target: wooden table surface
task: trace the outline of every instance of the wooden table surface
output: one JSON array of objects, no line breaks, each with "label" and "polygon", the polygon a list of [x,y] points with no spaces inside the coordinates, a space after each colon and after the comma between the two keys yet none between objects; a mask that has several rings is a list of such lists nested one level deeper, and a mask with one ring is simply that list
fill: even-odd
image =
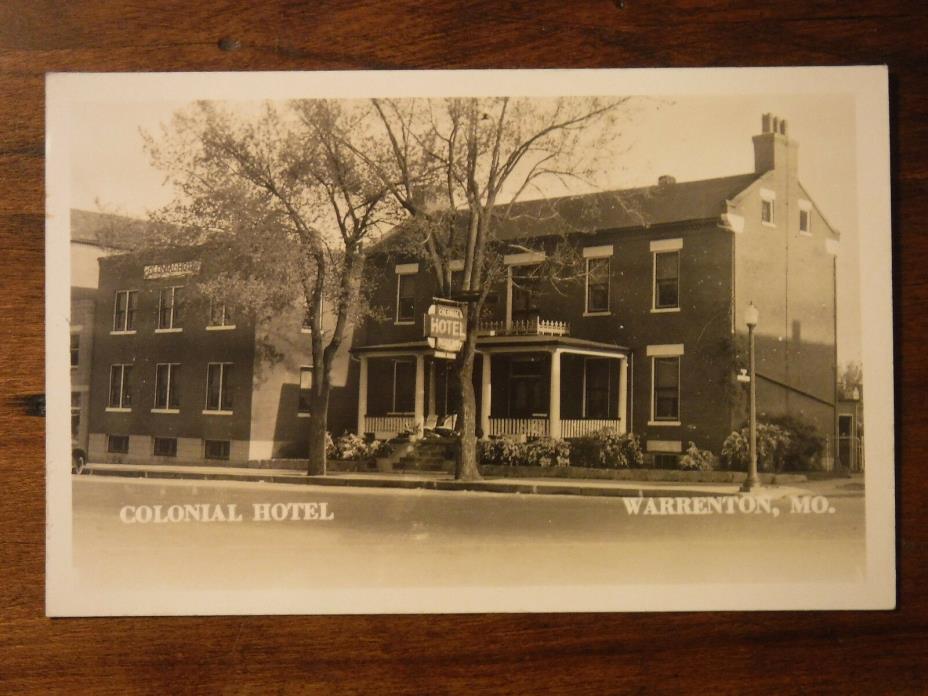
[{"label": "wooden table surface", "polygon": [[[769,692],[928,693],[928,537],[925,412],[928,236],[928,69],[925,46],[928,4],[898,0],[801,2],[592,0],[433,0],[288,2],[284,0],[5,0],[0,6],[0,368],[3,394],[0,422],[0,692],[407,693],[764,693]],[[899,609],[893,612],[746,613],[197,618],[53,620],[44,618],[44,422],[26,415],[16,398],[44,391],[43,258],[44,72],[53,71],[725,66],[881,63],[890,66],[892,96],[897,398]]]}]

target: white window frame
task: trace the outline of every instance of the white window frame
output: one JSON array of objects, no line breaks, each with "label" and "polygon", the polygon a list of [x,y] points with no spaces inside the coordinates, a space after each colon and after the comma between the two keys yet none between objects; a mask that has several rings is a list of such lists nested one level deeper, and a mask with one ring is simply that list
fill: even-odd
[{"label": "white window frame", "polygon": [[208,322],[206,328],[207,331],[215,331],[232,330],[236,329],[236,325],[234,324],[227,323],[227,312],[226,303],[223,301],[219,302],[222,308],[222,318],[220,324],[214,324],[212,321],[214,312],[212,311],[217,302],[216,300],[210,300],[210,304]]},{"label": "white window frame", "polygon": [[312,389],[313,381],[315,377],[314,372],[314,367],[311,365],[301,365],[299,369],[298,396],[297,411],[297,417],[302,418],[308,418],[312,415],[309,409],[305,410],[301,410],[300,405],[300,394],[303,390],[302,385],[302,376],[305,370],[310,372],[310,389]]},{"label": "white window frame", "polygon": [[[760,219],[762,225],[770,227],[776,227],[776,192],[770,189],[762,188],[760,191],[761,204]],[[770,203],[770,220],[768,221],[764,220],[764,203]]]},{"label": "white window frame", "polygon": [[[183,289],[183,285],[162,286],[159,290],[158,312],[155,333],[178,333],[183,331],[183,328],[176,326],[176,315],[177,303],[176,290]],[[161,317],[163,306],[163,294],[164,290],[171,290],[170,326],[166,327],[161,327]]]},{"label": "white window frame", "polygon": [[[799,210],[798,229],[800,235],[807,236],[812,236],[812,205],[810,201],[799,199]],[[803,214],[805,214],[807,223],[806,228],[803,229],[802,224]]]},{"label": "white window frame", "polygon": [[[652,257],[652,296],[651,313],[675,313],[681,311],[681,260],[683,244],[683,238],[674,238],[670,239],[654,240],[650,242],[650,250]],[[657,307],[657,295],[656,261],[658,254],[677,253],[677,305],[673,307]]]},{"label": "white window frame", "polygon": [[[206,379],[204,408],[201,412],[205,415],[232,415],[234,410],[222,410],[223,397],[226,387],[226,366],[230,367],[235,364],[231,362],[211,362],[207,364],[207,375]],[[217,409],[209,409],[209,388],[210,387],[209,378],[210,369],[212,365],[217,365],[221,366]]]},{"label": "white window frame", "polygon": [[[171,397],[175,387],[175,368],[180,368],[180,363],[156,363],[154,390],[154,404],[151,410],[152,413],[161,414],[179,414],[181,409],[170,406],[171,401]],[[167,366],[168,381],[166,392],[166,402],[164,406],[159,406],[157,402],[159,387],[158,380],[159,368],[163,366]]]},{"label": "white window frame", "polygon": [[[612,273],[611,260],[614,249],[612,245],[603,245],[594,247],[587,247],[583,249],[583,256],[585,260],[584,316],[586,317],[595,316],[606,316],[611,315],[611,277]],[[590,264],[592,260],[606,259],[608,266],[606,281],[607,287],[607,305],[606,309],[591,310],[589,306],[589,296]]]},{"label": "white window frame", "polygon": [[401,276],[417,275],[419,270],[418,263],[410,263],[406,264],[397,264],[395,267],[396,285],[395,296],[395,304],[394,325],[415,325],[415,305],[413,308],[413,315],[411,319],[400,319],[399,313],[400,307],[400,298]]},{"label": "white window frame", "polygon": [[[69,345],[70,348],[71,370],[76,370],[80,365],[81,341],[81,333],[75,332],[70,334],[69,342],[73,342],[76,337],[77,341],[77,345],[76,350],[73,345]],[[77,356],[77,360],[75,362],[74,358],[75,352]]]},{"label": "white window frame", "polygon": [[[114,297],[113,316],[110,335],[133,335],[137,333],[137,329],[127,329],[129,313],[130,296],[134,293],[137,298],[138,291],[134,289],[128,289],[124,290],[118,290],[114,291]],[[121,329],[116,326],[116,316],[118,304],[118,299],[121,294],[126,294],[126,306]]]},{"label": "white window frame", "polygon": [[[125,368],[127,367],[131,368],[135,366],[131,363],[115,363],[110,365],[109,376],[109,389],[107,395],[107,406],[105,410],[108,412],[123,413],[127,413],[132,411],[131,405],[124,405],[124,399],[126,383]],[[119,402],[116,406],[110,403],[113,391],[113,370],[114,366],[120,368],[119,373],[120,377],[119,390]]]},{"label": "white window frame", "polygon": [[[684,344],[661,344],[647,346],[646,353],[650,363],[650,410],[648,426],[667,427],[678,427],[682,425],[682,358],[684,354]],[[655,363],[655,358],[677,358],[677,420],[657,420],[655,416],[655,378],[656,374]]]}]

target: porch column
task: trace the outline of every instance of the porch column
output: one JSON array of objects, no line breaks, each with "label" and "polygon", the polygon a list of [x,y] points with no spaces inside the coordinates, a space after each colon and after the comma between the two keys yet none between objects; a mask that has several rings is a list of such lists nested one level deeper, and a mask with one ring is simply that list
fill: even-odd
[{"label": "porch column", "polygon": [[491,377],[491,357],[489,353],[483,353],[481,357],[482,366],[481,383],[481,421],[480,425],[483,435],[483,439],[489,438],[490,434],[490,423],[492,396]]},{"label": "porch column", "polygon": [[627,409],[628,395],[627,391],[628,379],[628,357],[626,356],[621,359],[619,367],[618,394],[618,409],[617,414],[620,421],[619,430],[620,433],[626,433],[629,431],[627,419]]},{"label": "porch column", "polygon": [[428,400],[428,416],[435,416],[437,412],[436,405],[436,374],[437,372],[435,359],[430,362],[429,377]]},{"label": "porch column", "polygon": [[420,436],[424,429],[425,386],[424,381],[425,374],[424,367],[424,354],[420,353],[416,355],[416,369],[414,399],[414,423]]},{"label": "porch column", "polygon": [[560,405],[560,350],[554,350],[551,354],[550,383],[549,406],[549,437],[560,440],[561,434]]},{"label": "porch column", "polygon": [[368,367],[368,357],[364,355],[360,356],[358,399],[357,418],[357,433],[362,436],[365,431],[365,425],[367,405]]}]

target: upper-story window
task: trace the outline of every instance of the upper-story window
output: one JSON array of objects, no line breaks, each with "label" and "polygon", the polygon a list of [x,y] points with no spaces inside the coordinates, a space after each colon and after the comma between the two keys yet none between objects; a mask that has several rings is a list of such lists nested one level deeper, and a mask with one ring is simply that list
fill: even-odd
[{"label": "upper-story window", "polygon": [[134,332],[136,328],[136,319],[138,299],[138,292],[134,290],[122,290],[116,292],[114,298],[113,332]]},{"label": "upper-story window", "polygon": [[158,411],[173,410],[179,409],[178,383],[180,364],[174,363],[160,363],[156,365],[155,382],[155,395],[154,410]]},{"label": "upper-story window", "polygon": [[313,368],[309,366],[300,367],[300,376],[298,406],[298,413],[303,414],[309,414],[311,410],[311,394],[313,379]]},{"label": "upper-story window", "polygon": [[206,412],[231,413],[233,405],[232,394],[229,383],[233,367],[232,363],[208,363],[207,377]]},{"label": "upper-story window", "polygon": [[209,330],[228,329],[234,329],[235,325],[230,312],[225,302],[218,300],[211,300],[210,305],[210,309],[209,322],[206,328]]},{"label": "upper-story window", "polygon": [[611,259],[613,248],[610,244],[605,246],[589,247],[584,248],[583,252],[586,268],[586,289],[585,314],[605,314],[610,312],[610,289]]},{"label": "upper-story window", "polygon": [[767,189],[761,189],[760,193],[761,197],[761,223],[772,226],[776,224],[775,216],[775,205],[776,195],[774,191]]},{"label": "upper-story window", "polygon": [[132,364],[111,364],[110,383],[108,409],[113,410],[130,410],[132,405],[131,378]]},{"label": "upper-story window", "polygon": [[70,334],[70,363],[72,369],[78,367],[80,359],[80,334]]},{"label": "upper-story window", "polygon": [[539,313],[539,278],[538,265],[522,265],[511,268],[512,321],[516,321],[528,319]]},{"label": "upper-story window", "polygon": [[652,311],[677,311],[680,307],[680,252],[683,246],[681,238],[651,241],[651,250],[653,258],[653,298]]},{"label": "upper-story window", "polygon": [[809,201],[801,200],[799,202],[799,234],[810,235],[811,233],[811,204]]},{"label": "upper-story window", "polygon": [[160,289],[159,297],[158,331],[180,331],[181,309],[181,295],[182,287],[178,286],[171,286]]},{"label": "upper-story window", "polygon": [[[311,333],[311,322],[314,315],[314,312],[307,308],[303,315],[303,320],[301,326],[301,332],[306,333]],[[320,322],[324,314],[325,306],[325,299],[323,296],[319,301],[319,307],[316,313],[320,318]]]},{"label": "upper-story window", "polygon": [[409,324],[414,322],[415,314],[416,275],[418,271],[418,263],[396,265],[396,304],[395,323],[400,324]]}]

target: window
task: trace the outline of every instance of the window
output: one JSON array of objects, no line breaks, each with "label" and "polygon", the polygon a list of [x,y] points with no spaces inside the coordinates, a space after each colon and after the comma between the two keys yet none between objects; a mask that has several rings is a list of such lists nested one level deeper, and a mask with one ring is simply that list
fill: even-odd
[{"label": "window", "polygon": [[155,386],[155,395],[154,410],[175,410],[179,409],[179,400],[177,390],[177,383],[180,365],[160,363],[156,365]]},{"label": "window", "polygon": [[114,409],[127,410],[131,409],[132,401],[132,396],[130,384],[130,380],[132,369],[132,365],[128,364],[115,364],[111,366],[110,381],[109,408]]},{"label": "window", "polygon": [[678,463],[679,455],[662,453],[652,455],[654,469],[678,469],[679,467]]},{"label": "window", "polygon": [[512,267],[510,275],[511,283],[512,310],[511,315],[512,321],[528,320],[539,313],[538,293],[539,277],[539,265],[522,265]]},{"label": "window", "polygon": [[178,286],[164,287],[160,290],[159,297],[158,330],[165,331],[180,330],[181,308],[181,293],[182,287]]},{"label": "window", "polygon": [[71,391],[71,432],[72,438],[77,438],[79,433],[80,423],[81,393]]},{"label": "window", "polygon": [[414,413],[414,390],[416,377],[415,372],[415,362],[411,360],[393,360],[393,388],[392,413]]},{"label": "window", "polygon": [[107,451],[110,453],[123,454],[127,454],[129,450],[129,437],[125,435],[108,435],[107,440]]},{"label": "window", "polygon": [[761,223],[768,225],[775,225],[775,206],[776,192],[770,189],[760,189],[761,203]]},{"label": "window", "polygon": [[679,405],[680,397],[679,393],[680,359],[678,355],[673,357],[652,357],[652,381],[653,387],[652,410],[653,421],[665,421],[678,422],[680,417]]},{"label": "window", "polygon": [[545,375],[547,371],[547,366],[543,360],[522,357],[512,359],[509,365],[509,396],[508,416],[518,418],[527,418],[547,415],[549,404],[549,395]]},{"label": "window", "polygon": [[606,419],[610,417],[610,406],[612,389],[611,382],[612,377],[611,360],[604,358],[586,358],[584,362],[584,394],[583,417],[594,419]]},{"label": "window", "polygon": [[234,328],[234,322],[225,302],[215,300],[211,300],[210,305],[210,311],[208,327],[212,329],[223,328]]},{"label": "window", "polygon": [[230,442],[227,440],[204,440],[204,455],[206,459],[225,460],[229,460],[230,450]]},{"label": "window", "polygon": [[810,232],[810,218],[809,211],[803,210],[799,210],[799,232],[807,234]]},{"label": "window", "polygon": [[590,313],[609,313],[610,277],[610,270],[611,260],[608,256],[603,258],[586,258],[586,283],[587,287],[585,312]]},{"label": "window", "polygon": [[232,368],[232,363],[209,363],[207,374],[207,381],[206,412],[232,412],[232,396],[229,384]]},{"label": "window", "polygon": [[300,367],[300,375],[298,409],[298,413],[310,413],[312,381],[313,377],[313,367]]},{"label": "window", "polygon": [[679,251],[665,251],[654,253],[654,309],[679,309]]},{"label": "window", "polygon": [[[311,321],[314,313],[307,308],[306,312],[304,314],[301,331],[306,332],[311,332]],[[325,307],[325,299],[324,298],[320,298],[318,314],[320,317],[320,322],[323,315]]]},{"label": "window", "polygon": [[415,274],[409,273],[402,273],[397,275],[396,323],[412,323],[415,318]]},{"label": "window", "polygon": [[153,441],[153,453],[156,456],[171,457],[176,457],[177,453],[177,439],[173,438],[155,437]]},{"label": "window", "polygon": [[115,292],[113,327],[113,332],[135,332],[138,295],[137,291],[131,290]]},{"label": "window", "polygon": [[70,339],[70,364],[72,368],[76,368],[79,364],[80,342],[80,334],[71,334]]}]

